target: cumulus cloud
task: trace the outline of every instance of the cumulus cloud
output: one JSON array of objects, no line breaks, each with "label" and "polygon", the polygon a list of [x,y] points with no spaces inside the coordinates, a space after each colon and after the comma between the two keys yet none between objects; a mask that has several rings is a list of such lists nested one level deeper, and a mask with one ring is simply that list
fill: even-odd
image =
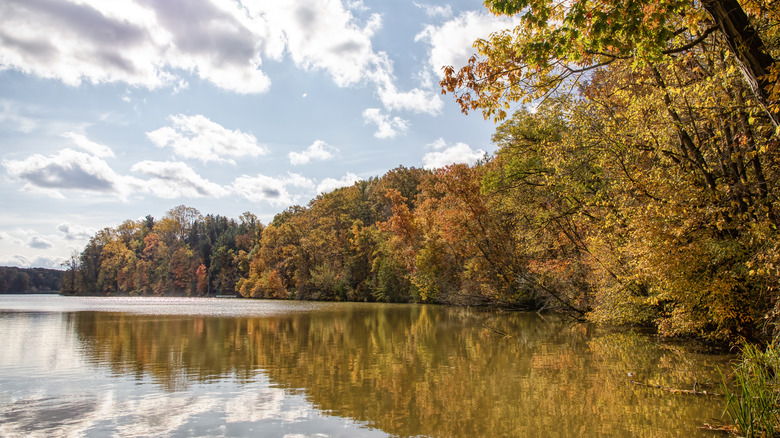
[{"label": "cumulus cloud", "polygon": [[44,238],[36,235],[31,238],[28,243],[31,248],[40,249],[47,249],[53,247],[52,243]]},{"label": "cumulus cloud", "polygon": [[5,266],[23,268],[39,267],[53,269],[62,269],[62,263],[65,259],[56,257],[40,256],[32,258],[17,254],[0,258],[0,265]]},{"label": "cumulus cloud", "polygon": [[451,164],[460,163],[472,164],[484,157],[485,151],[480,149],[474,150],[467,144],[461,142],[448,146],[444,138],[440,138],[435,141],[426,147],[435,150],[425,154],[422,159],[425,169],[434,169],[444,167]]},{"label": "cumulus cloud", "polygon": [[227,190],[218,184],[210,182],[197,174],[192,168],[181,162],[142,161],[133,165],[130,170],[141,173],[149,177],[143,184],[144,189],[158,197],[168,199],[183,197],[192,198],[208,197],[213,198],[220,197],[226,194]]},{"label": "cumulus cloud", "polygon": [[[129,171],[142,174],[145,178],[119,174],[112,169],[106,161],[86,153],[69,149],[64,149],[50,156],[36,154],[22,160],[4,160],[2,163],[11,178],[24,183],[22,190],[39,192],[59,198],[66,198],[62,193],[66,191],[77,191],[118,196],[119,200],[126,201],[131,197],[138,197],[147,194],[166,199],[181,197],[190,198],[217,198],[230,194],[230,189],[203,178],[185,163],[168,161],[142,161],[134,164]],[[93,234],[93,230],[64,223],[56,228],[69,240],[77,240]],[[293,182],[299,181],[293,178]]]},{"label": "cumulus cloud", "polygon": [[272,33],[282,35],[288,52],[293,61],[301,68],[327,71],[338,86],[348,86],[356,84],[368,78],[377,67],[378,54],[372,48],[371,37],[381,25],[381,17],[374,13],[362,27],[349,10],[340,1],[328,0],[295,0],[286,2],[256,2],[247,6],[254,16],[267,16]]},{"label": "cumulus cloud", "polygon": [[370,108],[363,111],[363,119],[365,124],[372,124],[378,126],[374,136],[381,139],[394,138],[400,133],[404,133],[408,128],[408,122],[400,117],[392,117],[386,114],[383,114],[379,108]]},{"label": "cumulus cloud", "polygon": [[115,157],[114,152],[109,147],[92,141],[82,134],[71,132],[66,132],[61,136],[68,139],[75,145],[97,157],[106,158]]},{"label": "cumulus cloud", "polygon": [[306,164],[314,160],[327,160],[334,157],[339,151],[337,148],[329,145],[323,141],[317,140],[305,150],[301,152],[291,152],[288,154],[291,164],[296,165]]},{"label": "cumulus cloud", "polygon": [[[443,105],[441,98],[426,85],[406,91],[397,89],[392,65],[387,54],[373,47],[372,38],[382,26],[382,16],[376,13],[360,19],[368,9],[362,1],[316,0],[290,0],[283,2],[238,2],[226,0],[189,0],[185,9],[177,2],[162,0],[8,0],[0,3],[3,27],[0,31],[0,70],[13,69],[75,86],[83,82],[100,83],[119,83],[148,88],[170,87],[176,92],[189,86],[187,79],[191,74],[218,87],[235,93],[262,93],[270,88],[271,80],[263,70],[263,59],[280,60],[288,56],[299,69],[325,71],[339,87],[373,84],[386,111],[409,111],[438,115]],[[488,20],[485,13],[480,20],[461,19],[454,24],[427,28],[417,39],[431,42],[433,58],[443,58],[448,37],[456,36],[470,45],[474,38],[461,27]],[[431,16],[448,17],[451,13],[449,6],[433,6],[417,3]]]},{"label": "cumulus cloud", "polygon": [[386,53],[380,52],[375,57],[376,68],[369,75],[370,79],[377,87],[377,94],[384,107],[388,110],[394,110],[411,111],[417,113],[426,113],[434,116],[440,114],[443,107],[443,101],[439,96],[439,92],[430,90],[432,82],[422,82],[429,89],[414,88],[408,91],[399,91],[395,83],[395,78],[393,74],[393,65]]},{"label": "cumulus cloud", "polygon": [[[0,231],[0,240],[2,240],[5,245],[10,245],[23,246],[25,245],[25,241],[28,235],[33,233],[28,233],[22,230],[21,233],[17,229],[16,233],[12,234],[4,231]],[[22,238],[17,237],[18,234],[21,234]]]},{"label": "cumulus cloud", "polygon": [[517,18],[498,16],[482,12],[468,11],[438,26],[430,25],[415,36],[415,41],[427,42],[430,46],[429,66],[437,75],[442,76],[442,67],[450,65],[457,69],[466,65],[468,59],[477,52],[473,47],[473,43],[480,38],[487,38],[491,33],[501,30],[515,27],[519,22]]},{"label": "cumulus cloud", "polygon": [[402,110],[411,111],[417,113],[426,113],[432,115],[437,115],[441,113],[443,106],[443,102],[438,93],[436,93],[416,88],[406,92],[399,92],[391,82],[387,82],[385,86],[379,90],[379,97],[385,107],[389,110]]},{"label": "cumulus cloud", "polygon": [[363,0],[347,0],[345,3],[346,7],[351,10],[362,11],[367,11],[368,9],[369,8],[364,5]]},{"label": "cumulus cloud", "polygon": [[147,137],[158,147],[171,147],[176,155],[186,158],[197,159],[205,163],[211,161],[235,163],[230,157],[258,156],[269,152],[266,147],[259,145],[254,135],[237,130],[228,129],[216,123],[201,115],[189,116],[180,114],[169,116],[173,126],[168,126],[146,133]]},{"label": "cumulus cloud", "polygon": [[[106,161],[86,153],[69,149],[64,149],[54,155],[46,156],[35,154],[23,160],[4,160],[3,164],[9,175],[14,179],[24,182],[23,190],[40,192],[63,199],[62,191],[81,191],[119,196],[120,200],[126,200],[131,196],[137,196],[147,193],[166,199],[181,197],[197,198],[208,197],[214,198],[223,196],[228,193],[227,189],[200,176],[190,167],[180,162],[143,161],[133,165],[130,170],[145,175],[145,180],[116,173]],[[91,234],[91,230],[86,230],[66,224],[62,224],[57,228],[69,239],[79,239],[85,233]]]},{"label": "cumulus cloud", "polygon": [[272,177],[260,174],[253,176],[244,175],[236,179],[231,187],[234,192],[245,199],[252,202],[259,202],[264,201],[276,206],[287,206],[295,204],[302,194],[290,194],[290,188],[294,187],[311,190],[314,186],[313,182],[299,174],[291,173],[284,177]]},{"label": "cumulus cloud", "polygon": [[271,81],[259,68],[261,61],[259,55],[264,47],[263,41],[270,39],[266,32],[268,27],[261,18],[248,16],[245,9],[203,0],[189,2],[184,10],[178,3],[159,0],[117,1],[85,0],[79,1],[9,0],[0,3],[0,14],[3,18],[3,28],[0,32],[0,65],[44,77],[60,80],[71,85],[78,85],[85,80],[93,83],[120,82],[151,88],[178,83],[177,71],[190,71],[222,88],[241,93],[265,92]]},{"label": "cumulus cloud", "polygon": [[66,148],[53,155],[47,156],[35,154],[23,160],[3,160],[3,165],[11,177],[24,182],[23,190],[38,191],[46,192],[57,195],[60,189],[66,189],[108,193],[118,191],[123,178],[114,172],[105,161],[97,157],[81,152]]},{"label": "cumulus cloud", "polygon": [[338,188],[351,186],[356,182],[362,180],[358,176],[352,173],[347,173],[345,176],[339,179],[327,178],[322,181],[317,186],[316,191],[319,195],[319,193],[327,193],[334,190]]},{"label": "cumulus cloud", "polygon": [[448,4],[444,6],[437,5],[423,4],[425,3],[414,2],[415,6],[424,10],[426,14],[430,17],[450,17],[452,14],[452,10],[450,5]]},{"label": "cumulus cloud", "polygon": [[95,234],[95,230],[80,225],[76,225],[68,223],[62,223],[57,226],[57,230],[61,232],[66,240],[84,240],[89,238]]},{"label": "cumulus cloud", "polygon": [[287,53],[300,68],[326,70],[339,86],[349,86],[367,79],[379,68],[381,54],[374,51],[370,39],[381,26],[381,15],[374,14],[362,24],[351,13],[366,10],[362,2],[343,3],[335,0],[294,0],[286,2],[237,2],[213,0],[189,0],[185,9],[179,3],[162,0],[128,0],[107,2],[102,0],[76,0],[54,2],[46,0],[7,0],[0,5],[4,25],[0,33],[0,65],[76,85],[86,80],[94,83],[119,82],[151,88],[179,85],[181,71],[190,72],[224,89],[240,93],[259,93],[269,90],[271,79],[261,70],[263,57],[279,59]]},{"label": "cumulus cloud", "polygon": [[373,48],[371,38],[382,25],[381,15],[373,14],[361,27],[349,9],[363,9],[361,1],[358,6],[345,8],[341,2],[332,0],[297,0],[287,4],[269,3],[259,7],[267,14],[274,17],[274,23],[283,30],[288,51],[294,62],[301,68],[327,71],[338,86],[349,86],[365,82],[372,83],[376,86],[378,96],[387,110],[399,110],[436,115],[442,111],[443,103],[437,92],[417,88],[407,91],[398,91],[393,74],[393,65],[386,53]]}]

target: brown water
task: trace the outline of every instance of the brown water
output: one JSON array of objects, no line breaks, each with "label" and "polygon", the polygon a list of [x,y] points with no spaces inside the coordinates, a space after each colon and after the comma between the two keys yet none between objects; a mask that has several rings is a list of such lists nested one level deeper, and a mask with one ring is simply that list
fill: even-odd
[{"label": "brown water", "polygon": [[699,354],[684,346],[658,342],[652,337],[628,331],[610,330],[530,313],[490,313],[471,309],[410,305],[252,301],[232,299],[73,298],[55,296],[0,296],[0,436],[242,436],[335,437],[339,436],[524,437],[635,437],[722,436],[699,428],[722,418],[723,398],[676,394],[631,383],[631,379],[672,388],[720,390],[718,368],[727,370],[730,357]]}]

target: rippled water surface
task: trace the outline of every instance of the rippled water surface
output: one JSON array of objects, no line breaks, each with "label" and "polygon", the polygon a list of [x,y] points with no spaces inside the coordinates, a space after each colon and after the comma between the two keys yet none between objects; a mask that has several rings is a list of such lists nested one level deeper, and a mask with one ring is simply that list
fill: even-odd
[{"label": "rippled water surface", "polygon": [[684,346],[658,342],[650,336],[566,322],[560,318],[523,313],[491,313],[470,309],[431,306],[168,298],[83,298],[52,296],[0,296],[0,436],[287,436],[291,437],[388,436],[472,437],[477,436],[647,437],[720,436],[700,428],[706,423],[715,424],[722,418],[723,398],[685,395],[633,384],[632,380],[670,388],[720,390],[718,369],[727,370],[730,357],[699,354]]}]

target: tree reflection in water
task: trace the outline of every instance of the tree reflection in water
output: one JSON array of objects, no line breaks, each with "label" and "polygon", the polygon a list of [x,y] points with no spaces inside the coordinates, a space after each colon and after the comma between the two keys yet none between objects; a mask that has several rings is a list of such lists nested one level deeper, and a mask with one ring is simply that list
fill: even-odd
[{"label": "tree reflection in water", "polygon": [[192,384],[227,378],[248,382],[263,374],[277,387],[304,394],[315,407],[336,416],[353,419],[397,436],[544,436],[552,433],[559,436],[671,436],[705,434],[696,428],[722,415],[723,399],[678,395],[630,384],[627,372],[635,373],[634,379],[665,386],[690,389],[695,382],[700,388],[719,381],[718,367],[726,369],[727,357],[698,354],[684,346],[658,344],[651,337],[627,331],[612,331],[530,313],[493,313],[470,309],[429,306],[342,303],[313,311],[263,317],[222,318],[198,316],[162,316],[119,313],[81,312],[70,314],[89,361],[111,368],[114,373],[152,379],[168,391],[182,391]]}]

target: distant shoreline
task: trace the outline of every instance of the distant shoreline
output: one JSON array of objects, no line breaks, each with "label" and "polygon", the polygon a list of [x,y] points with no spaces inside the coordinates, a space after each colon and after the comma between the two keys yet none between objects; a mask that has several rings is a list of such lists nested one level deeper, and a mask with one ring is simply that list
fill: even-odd
[{"label": "distant shoreline", "polygon": [[20,292],[16,291],[0,292],[0,295],[59,295],[62,293],[57,290],[49,290],[47,291],[26,291]]}]

